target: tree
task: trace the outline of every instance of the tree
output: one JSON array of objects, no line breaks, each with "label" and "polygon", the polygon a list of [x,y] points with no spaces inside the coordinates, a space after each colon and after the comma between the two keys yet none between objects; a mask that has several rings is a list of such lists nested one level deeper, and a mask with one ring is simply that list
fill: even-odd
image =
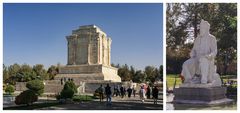
[{"label": "tree", "polygon": [[8,69],[3,63],[3,80],[4,84],[9,77],[9,74]]},{"label": "tree", "polygon": [[[8,75],[9,77],[6,78],[5,83],[8,83],[14,85],[15,84],[17,80],[16,76],[20,69],[21,68],[20,65],[19,66],[16,62],[15,64],[11,65],[7,68],[8,67],[5,67],[6,71],[5,69],[5,74],[9,74]],[[6,76],[8,76],[6,75],[4,75]],[[7,72],[9,73],[6,73]]]},{"label": "tree", "polygon": [[118,75],[121,77],[122,81],[130,81],[132,77],[131,78],[131,74],[129,70],[129,66],[126,64],[122,66],[118,69]]},{"label": "tree", "polygon": [[41,64],[37,64],[33,66],[33,70],[36,74],[36,76],[41,78],[43,80],[48,80],[49,78],[49,77],[45,69],[44,70],[44,66]]},{"label": "tree", "polygon": [[146,76],[141,70],[137,70],[134,76],[133,77],[132,81],[133,79],[133,83],[134,82],[140,83],[145,82]]},{"label": "tree", "polygon": [[39,95],[43,94],[44,90],[44,86],[43,81],[39,80],[34,80],[27,82],[26,87],[30,90],[34,91],[37,95]]},{"label": "tree", "polygon": [[32,67],[31,66],[27,64],[23,64],[22,66],[21,64],[21,67],[19,71],[16,75],[17,81],[20,82],[27,82],[31,80],[36,78],[35,74],[32,70]]},{"label": "tree", "polygon": [[5,92],[10,94],[14,93],[15,89],[13,85],[7,85],[6,90],[5,88]]},{"label": "tree", "polygon": [[[167,72],[179,73],[179,70],[181,70],[181,66],[184,61],[188,58],[188,54],[184,53],[189,53],[189,49],[191,49],[193,44],[194,39],[196,38],[199,33],[199,28],[198,23],[199,25],[201,18],[209,22],[211,26],[210,33],[214,35],[217,39],[218,48],[217,63],[217,67],[223,67],[220,65],[228,65],[235,64],[237,59],[236,55],[237,45],[237,3],[229,3],[225,4],[217,3],[212,4],[210,3],[174,3],[172,4],[167,4],[167,14],[166,12],[167,19],[166,21],[167,25],[166,29],[167,33],[167,40],[166,38],[167,44]],[[183,55],[178,54],[183,52]],[[222,68],[217,70],[223,70]],[[224,70],[230,70],[229,68]],[[226,53],[228,57],[230,58],[226,57]],[[227,61],[229,63],[226,63],[226,59]],[[236,65],[234,68],[236,69]]]},{"label": "tree", "polygon": [[152,83],[154,83],[156,78],[156,75],[157,71],[155,71],[155,67],[151,66],[146,66],[145,69],[145,71],[144,71],[147,76],[146,80]]},{"label": "tree", "polygon": [[163,66],[162,64],[159,68],[159,77],[162,82],[163,80]]},{"label": "tree", "polygon": [[51,65],[48,69],[47,73],[49,74],[49,79],[52,80],[53,80],[56,75],[57,75],[59,70],[58,67],[57,67],[53,65]]}]

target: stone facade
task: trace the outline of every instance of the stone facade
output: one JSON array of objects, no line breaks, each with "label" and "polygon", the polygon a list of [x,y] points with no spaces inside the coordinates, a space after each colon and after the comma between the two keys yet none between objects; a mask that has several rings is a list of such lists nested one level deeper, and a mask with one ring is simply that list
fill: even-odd
[{"label": "stone facade", "polygon": [[74,81],[77,85],[81,83],[81,82],[98,81],[120,82],[121,82],[121,79],[117,74],[118,69],[111,66],[111,45],[112,41],[110,37],[109,37],[98,27],[94,25],[86,25],[84,26],[80,26],[79,29],[75,30],[72,31],[72,34],[66,37],[68,44],[68,56],[67,65],[59,68],[59,73],[55,78],[55,80],[59,80],[60,81],[64,79],[70,79]]},{"label": "stone facade", "polygon": [[76,30],[73,30],[71,35],[66,37],[68,42],[68,65],[73,65],[96,64],[100,64],[110,66],[111,64],[110,54],[111,50],[111,43],[112,41],[110,37],[107,37],[107,36],[101,29],[94,25],[87,25],[85,26],[80,26],[80,28]]}]

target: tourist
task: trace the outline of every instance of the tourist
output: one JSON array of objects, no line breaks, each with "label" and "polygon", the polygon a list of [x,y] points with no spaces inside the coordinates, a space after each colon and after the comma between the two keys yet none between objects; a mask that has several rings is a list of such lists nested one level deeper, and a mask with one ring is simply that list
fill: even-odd
[{"label": "tourist", "polygon": [[126,95],[126,89],[127,88],[123,87],[124,94],[124,98]]},{"label": "tourist", "polygon": [[152,91],[152,95],[154,100],[154,104],[157,104],[158,95],[159,91],[157,87],[155,86]]},{"label": "tourist", "polygon": [[115,94],[117,97],[117,89],[116,85],[114,85],[114,89],[113,96],[113,98]]},{"label": "tourist", "polygon": [[106,87],[105,86],[105,91],[107,103],[107,105],[111,105],[111,97],[112,93],[111,88],[108,83]]},{"label": "tourist", "polygon": [[120,96],[120,92],[119,85],[117,85],[117,96]]},{"label": "tourist", "polygon": [[102,86],[102,83],[99,88],[98,87],[100,101],[101,103],[103,100],[103,96],[104,90]]},{"label": "tourist", "polygon": [[147,99],[150,99],[151,91],[151,89],[149,85],[147,88],[146,96],[147,94]]},{"label": "tourist", "polygon": [[124,90],[123,86],[121,86],[120,90],[121,94],[122,99],[124,96]]},{"label": "tourist", "polygon": [[133,93],[134,98],[136,94],[136,89],[133,87],[135,87],[134,84],[132,89]]},{"label": "tourist", "polygon": [[128,96],[130,99],[132,92],[132,88],[129,86],[128,90],[127,88]]},{"label": "tourist", "polygon": [[146,97],[145,96],[145,91],[144,86],[141,86],[139,93],[140,99],[142,102],[143,104]]}]

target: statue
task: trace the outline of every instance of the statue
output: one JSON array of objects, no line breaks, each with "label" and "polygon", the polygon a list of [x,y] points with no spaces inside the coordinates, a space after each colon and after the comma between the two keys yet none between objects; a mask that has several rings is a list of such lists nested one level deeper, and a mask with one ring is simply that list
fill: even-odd
[{"label": "statue", "polygon": [[174,96],[173,103],[188,104],[214,105],[217,104],[224,104],[232,102],[234,100],[226,98],[226,94],[227,88],[221,86],[222,84],[221,80],[219,76],[216,72],[216,65],[214,64],[214,60],[216,56],[217,52],[217,42],[215,37],[209,33],[210,25],[207,21],[201,20],[200,27],[200,35],[195,39],[193,48],[192,49],[190,53],[191,58],[184,62],[182,68],[182,72],[181,74],[184,78],[184,83],[179,86],[179,88],[175,88],[173,92]]},{"label": "statue", "polygon": [[192,49],[190,53],[190,56],[191,58],[184,62],[182,68],[182,72],[181,74],[184,78],[184,84],[204,84],[214,86],[221,86],[221,84],[222,84],[219,76],[216,72],[216,65],[214,64],[214,60],[217,53],[217,45],[216,38],[212,35],[209,32],[210,28],[210,24],[207,21],[201,20],[200,27],[200,35],[195,39],[193,48]]}]

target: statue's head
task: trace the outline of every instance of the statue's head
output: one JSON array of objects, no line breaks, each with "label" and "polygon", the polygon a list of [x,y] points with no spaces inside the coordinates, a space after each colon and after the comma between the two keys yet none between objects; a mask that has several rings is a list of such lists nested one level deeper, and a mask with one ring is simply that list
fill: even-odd
[{"label": "statue's head", "polygon": [[200,35],[203,36],[209,34],[210,26],[210,24],[206,21],[202,19],[200,25]]}]

